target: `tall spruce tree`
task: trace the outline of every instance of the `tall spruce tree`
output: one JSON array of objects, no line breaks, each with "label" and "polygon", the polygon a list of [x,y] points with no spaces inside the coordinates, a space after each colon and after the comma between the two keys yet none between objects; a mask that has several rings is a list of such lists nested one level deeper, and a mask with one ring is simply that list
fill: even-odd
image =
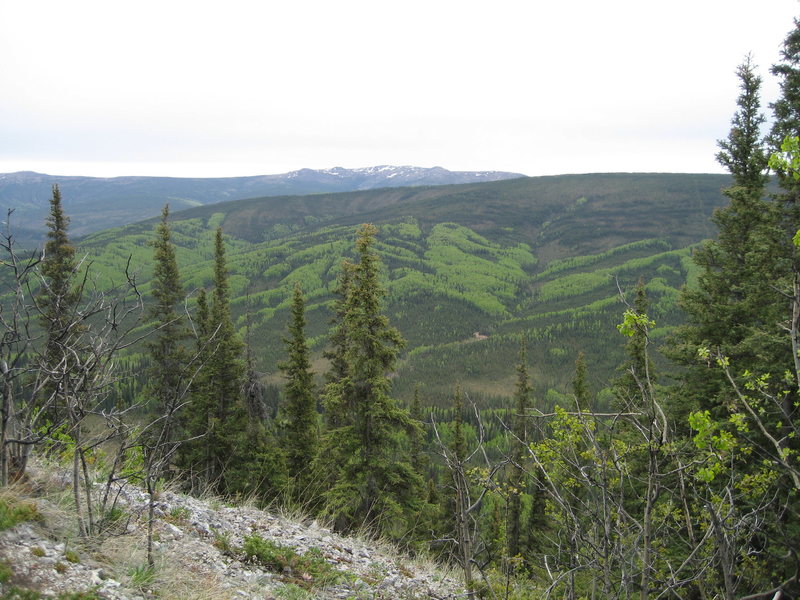
[{"label": "tall spruce tree", "polygon": [[[771,278],[770,287],[779,289],[793,299],[788,307],[781,301],[783,330],[775,345],[786,350],[785,354],[772,353],[774,358],[761,370],[773,373],[772,388],[779,400],[763,418],[774,423],[775,437],[781,439],[779,454],[799,456],[800,443],[795,426],[800,408],[800,392],[796,375],[791,385],[786,377],[782,383],[778,376],[784,374],[784,368],[791,369],[795,368],[800,339],[799,333],[800,309],[797,299],[800,294],[800,248],[794,243],[800,226],[800,183],[793,172],[777,167],[777,177],[781,190],[774,198],[780,216],[776,227],[780,236],[780,260],[776,260],[774,251],[772,258],[778,269],[777,275]],[[779,78],[780,96],[772,106],[774,118],[770,139],[773,152],[777,152],[787,137],[797,138],[800,134],[800,19],[796,18],[792,29],[784,40],[780,62],[772,66],[772,73]],[[797,571],[788,566],[782,556],[789,555],[797,557],[800,552],[800,510],[796,484],[783,472],[780,481],[779,494],[788,499],[776,508],[774,533],[770,538],[772,545],[766,553],[771,554],[775,574],[794,583],[783,586],[789,596],[799,597],[800,593]],[[761,448],[770,448],[762,442]],[[787,331],[790,343],[786,343]]]},{"label": "tall spruce tree", "polygon": [[390,394],[391,388],[390,375],[394,370],[397,353],[404,343],[398,331],[389,325],[387,317],[382,313],[382,298],[386,294],[379,281],[380,261],[373,247],[377,229],[372,225],[363,225],[358,232],[356,246],[358,262],[350,268],[343,319],[345,341],[342,345],[345,369],[343,378],[328,384],[325,391],[325,410],[336,417],[326,435],[326,458],[332,460],[336,481],[326,493],[327,508],[340,528],[367,525],[388,535],[402,535],[405,521],[419,510],[421,481],[409,461],[405,434],[415,426],[407,411],[399,407]]},{"label": "tall spruce tree", "polygon": [[210,487],[218,492],[235,492],[239,486],[231,481],[246,451],[241,436],[246,430],[247,413],[243,396],[245,365],[243,358],[244,345],[233,327],[230,308],[228,276],[222,230],[218,227],[215,237],[215,253],[213,287],[210,306],[207,302],[207,295],[202,291],[198,298],[197,322],[198,340],[198,354],[203,362],[193,386],[190,412],[186,425],[188,437],[196,439],[185,447],[183,464],[185,468],[190,468],[200,485]]},{"label": "tall spruce tree", "polygon": [[299,283],[295,283],[288,331],[289,335],[284,340],[289,358],[279,365],[287,380],[284,390],[285,400],[282,411],[286,425],[283,432],[283,447],[286,454],[288,474],[294,481],[296,490],[303,491],[309,482],[310,467],[316,456],[318,445],[318,416],[316,408],[317,401],[310,362],[309,351],[305,335],[305,301]]},{"label": "tall spruce tree", "polygon": [[[800,190],[789,173],[777,173],[783,192],[768,200],[766,193],[768,159],[760,131],[765,119],[760,111],[759,93],[761,82],[749,58],[738,70],[741,92],[728,139],[720,142],[719,162],[731,172],[733,185],[724,191],[730,202],[712,217],[719,229],[718,239],[707,243],[693,258],[701,269],[697,287],[686,291],[680,300],[689,320],[678,336],[679,343],[671,353],[687,366],[679,392],[674,399],[672,414],[678,423],[686,423],[689,410],[696,407],[707,409],[722,430],[727,426],[730,411],[740,410],[731,385],[751,390],[754,396],[779,390],[785,402],[796,401],[796,389],[788,389],[783,374],[792,364],[792,354],[784,328],[792,313],[785,292],[791,290],[798,273],[798,260],[792,238],[799,225]],[[759,527],[764,536],[753,558],[775,583],[796,572],[785,567],[785,552],[797,552],[797,530],[790,524],[797,519],[796,503],[777,478],[769,492],[776,519],[763,519]],[[797,20],[785,43],[782,63],[772,69],[781,79],[782,96],[773,106],[776,119],[769,142],[777,149],[785,135],[797,135],[800,122],[800,33]],[[730,459],[731,479],[744,473],[747,480],[765,463],[734,454]],[[737,510],[755,515],[760,509],[754,496],[743,495],[731,503],[730,516]],[[722,498],[731,487],[730,479],[718,478],[709,483],[707,493],[713,498]],[[775,423],[786,422],[786,407],[765,406],[763,418]],[[698,360],[698,349],[708,356],[724,355],[731,381],[711,358],[704,364]],[[769,376],[762,391],[753,386],[748,373]],[[761,446],[759,429],[753,423],[746,442]],[[717,553],[727,557],[726,545],[732,542],[717,535]],[[730,590],[731,568],[724,568],[725,590]],[[716,516],[713,528],[720,532],[725,528]],[[709,503],[709,515],[717,515]]]},{"label": "tall spruce tree", "polygon": [[728,385],[721,377],[699,363],[697,352],[700,347],[709,347],[730,357],[741,370],[754,369],[766,359],[783,362],[786,358],[779,342],[781,321],[785,302],[771,284],[782,268],[776,257],[783,254],[774,206],[766,200],[767,160],[761,129],[765,119],[760,109],[760,79],[749,57],[737,70],[741,90],[728,139],[719,141],[718,161],[732,174],[732,185],[723,192],[730,202],[727,206],[716,211],[712,218],[718,228],[718,238],[705,243],[692,257],[700,270],[697,286],[684,289],[680,303],[687,315],[687,325],[680,330],[669,353],[678,362],[687,366],[680,397],[672,403],[685,413],[693,403],[708,407],[723,404]]},{"label": "tall spruce tree", "polygon": [[514,413],[512,419],[511,462],[509,470],[508,484],[509,488],[508,513],[507,554],[510,559],[514,559],[520,552],[522,513],[522,495],[526,488],[526,471],[523,463],[528,451],[528,411],[531,406],[531,387],[527,367],[527,351],[525,339],[520,344],[519,356],[517,368],[517,380],[514,397]]},{"label": "tall spruce tree", "polygon": [[74,344],[83,326],[77,313],[81,295],[80,286],[76,284],[77,266],[74,247],[68,237],[69,218],[64,213],[59,185],[53,184],[50,202],[50,213],[46,221],[48,232],[41,264],[42,285],[37,298],[42,327],[46,334],[42,368],[45,378],[40,401],[47,418],[55,425],[65,418],[65,396],[68,392],[70,364]]},{"label": "tall spruce tree", "polygon": [[[772,278],[772,287],[778,288],[790,297],[796,297],[800,288],[800,250],[794,241],[800,226],[800,181],[796,177],[796,173],[781,167],[779,161],[774,164],[781,192],[774,197],[779,215],[777,226],[780,238],[780,261],[776,259],[777,251],[773,250],[771,258],[778,268],[777,276]],[[787,137],[796,138],[800,136],[800,19],[795,19],[794,26],[784,41],[780,62],[774,65],[770,71],[779,78],[781,96],[772,106],[775,117],[770,137],[773,152],[778,153]],[[791,310],[784,310],[783,318],[792,337],[793,352],[797,352],[800,347],[797,323],[800,319],[796,304]],[[800,390],[795,389],[792,394],[786,394],[783,408],[784,418],[790,414],[800,395]]]},{"label": "tall spruce tree", "polygon": [[[150,309],[150,317],[155,321],[156,331],[153,341],[147,344],[151,361],[149,372],[149,391],[156,404],[150,408],[158,415],[170,415],[171,424],[173,412],[177,410],[184,393],[189,356],[183,342],[190,336],[181,309],[185,294],[180,278],[175,248],[172,242],[169,224],[169,206],[165,205],[162,211],[162,219],[156,227],[156,238],[152,244],[154,249],[154,263],[152,293],[154,301]],[[166,432],[166,441],[173,440],[173,434],[171,430]]]}]

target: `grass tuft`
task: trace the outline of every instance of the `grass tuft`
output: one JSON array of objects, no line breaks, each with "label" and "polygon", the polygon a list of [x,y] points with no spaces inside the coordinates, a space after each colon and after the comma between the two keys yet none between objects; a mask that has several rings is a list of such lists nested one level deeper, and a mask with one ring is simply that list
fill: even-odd
[{"label": "grass tuft", "polygon": [[245,537],[243,551],[247,559],[283,576],[284,581],[295,584],[305,589],[310,589],[334,584],[342,580],[344,575],[332,567],[325,559],[319,549],[312,548],[303,554],[299,554],[293,549],[265,539],[256,534]]},{"label": "grass tuft", "polygon": [[43,519],[35,504],[31,502],[22,502],[9,498],[0,498],[0,531],[12,528],[21,522],[32,521],[41,522]]}]

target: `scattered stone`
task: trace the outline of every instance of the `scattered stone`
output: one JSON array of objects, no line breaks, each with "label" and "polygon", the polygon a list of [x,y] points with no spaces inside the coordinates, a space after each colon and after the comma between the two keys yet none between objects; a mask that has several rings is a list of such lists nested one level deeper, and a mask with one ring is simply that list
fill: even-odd
[{"label": "scattered stone", "polygon": [[[286,596],[279,589],[297,580],[311,587],[314,597],[323,600],[358,598],[448,599],[463,598],[464,590],[459,581],[428,566],[413,562],[380,545],[338,535],[317,523],[304,524],[250,507],[231,507],[165,491],[156,502],[155,543],[157,563],[198,585],[218,586],[221,598],[263,600]],[[128,486],[119,490],[119,506],[131,515],[127,530],[116,538],[131,562],[124,568],[99,552],[81,551],[80,563],[67,563],[61,574],[54,567],[65,553],[64,540],[47,539],[47,528],[24,523],[0,534],[0,559],[13,567],[14,578],[32,589],[50,591],[51,595],[95,589],[100,597],[109,600],[147,600],[141,592],[128,587],[130,566],[142,566],[144,553],[144,542],[147,523],[148,495],[139,488]],[[245,537],[254,534],[301,554],[316,549],[332,567],[346,575],[328,587],[315,587],[312,576],[287,569],[282,573],[275,573],[247,561],[235,551],[243,546]],[[35,547],[41,548],[40,557],[30,551]],[[75,548],[75,540],[69,539],[69,549]],[[179,521],[169,517],[181,514]]]}]

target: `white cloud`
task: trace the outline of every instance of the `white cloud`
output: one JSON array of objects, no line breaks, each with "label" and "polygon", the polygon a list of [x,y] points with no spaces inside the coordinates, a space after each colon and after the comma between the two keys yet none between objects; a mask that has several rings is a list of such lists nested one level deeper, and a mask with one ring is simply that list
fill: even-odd
[{"label": "white cloud", "polygon": [[42,0],[0,4],[0,88],[8,92],[0,95],[0,171],[60,164],[78,174],[99,174],[100,165],[113,165],[117,173],[141,173],[145,166],[174,175],[269,173],[304,167],[359,166],[386,163],[440,165],[454,169],[508,169],[533,174],[609,170],[718,171],[713,159],[716,139],[726,135],[737,92],[735,67],[752,50],[765,81],[766,100],[778,93],[768,73],[798,6],[795,0],[774,0],[760,9],[745,0],[656,3],[629,0],[547,3],[536,0],[389,2],[303,0],[279,3],[236,0],[226,3],[146,0],[135,3]]}]

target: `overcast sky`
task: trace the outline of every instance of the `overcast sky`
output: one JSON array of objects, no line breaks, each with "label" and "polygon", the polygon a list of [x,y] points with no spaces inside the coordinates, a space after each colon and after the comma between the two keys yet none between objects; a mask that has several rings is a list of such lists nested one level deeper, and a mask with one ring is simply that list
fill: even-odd
[{"label": "overcast sky", "polygon": [[800,8],[797,0],[605,0],[423,0],[234,0],[220,1],[0,0],[0,172],[30,170],[61,175],[133,175],[224,176],[280,173],[300,168],[361,167],[381,164],[439,166],[454,170],[506,170],[532,175],[615,171],[722,172],[714,159],[716,140],[727,135],[738,92],[735,68],[750,51],[764,78],[764,106],[777,96],[777,86],[769,71]]}]

